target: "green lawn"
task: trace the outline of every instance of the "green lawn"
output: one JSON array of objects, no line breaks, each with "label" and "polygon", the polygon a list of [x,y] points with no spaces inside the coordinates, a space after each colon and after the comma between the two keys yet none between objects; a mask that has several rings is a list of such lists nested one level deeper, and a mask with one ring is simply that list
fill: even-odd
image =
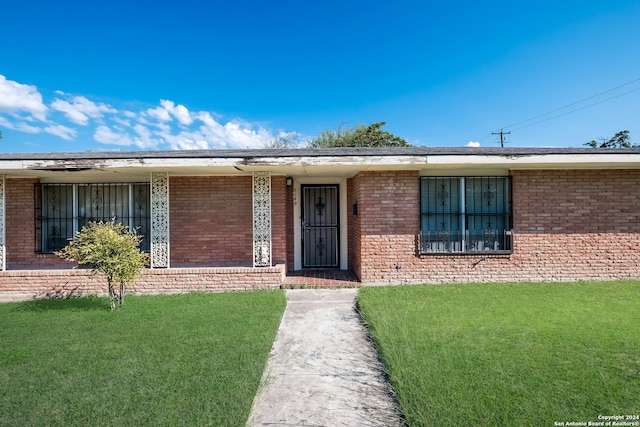
[{"label": "green lawn", "polygon": [[0,425],[47,425],[70,426],[107,425],[210,425],[241,426],[245,424],[286,302],[282,291],[165,296],[127,297],[125,307],[110,313],[107,298],[93,298],[0,304]]},{"label": "green lawn", "polygon": [[358,303],[378,348],[408,422],[412,426],[552,426],[557,423],[599,421],[598,415],[640,415],[640,281],[615,282],[484,284],[430,286],[366,287],[359,291]]}]

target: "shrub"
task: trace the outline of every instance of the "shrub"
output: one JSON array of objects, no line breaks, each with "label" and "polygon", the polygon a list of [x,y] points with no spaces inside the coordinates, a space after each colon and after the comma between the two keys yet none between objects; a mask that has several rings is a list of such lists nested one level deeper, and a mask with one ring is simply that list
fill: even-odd
[{"label": "shrub", "polygon": [[[57,256],[65,260],[75,261],[80,265],[86,265],[91,267],[94,274],[104,274],[108,285],[110,309],[114,310],[117,304],[123,305],[128,286],[133,286],[134,280],[144,268],[148,260],[148,256],[140,251],[139,246],[142,237],[133,230],[113,220],[106,222],[91,222],[80,230],[66,247],[56,252]],[[116,295],[116,286],[118,286],[118,292]]]}]

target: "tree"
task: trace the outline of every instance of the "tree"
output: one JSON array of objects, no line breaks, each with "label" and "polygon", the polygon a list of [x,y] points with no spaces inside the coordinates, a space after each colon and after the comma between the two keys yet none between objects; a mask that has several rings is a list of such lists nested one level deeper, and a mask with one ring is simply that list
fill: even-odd
[{"label": "tree", "polygon": [[264,144],[266,149],[285,149],[298,148],[299,142],[298,137],[298,133],[292,132],[286,133],[282,132],[269,141]]},{"label": "tree", "polygon": [[377,122],[369,125],[370,126],[359,125],[352,129],[350,128],[345,129],[341,126],[335,130],[325,130],[313,140],[308,141],[307,145],[311,148],[357,147],[407,147],[411,146],[405,140],[386,131],[381,129],[386,123],[384,122]]},{"label": "tree", "polygon": [[624,130],[616,133],[613,137],[608,140],[604,138],[598,138],[599,142],[593,140],[582,145],[588,146],[594,148],[639,148],[640,146],[636,144],[632,144],[630,140],[629,132],[628,130]]},{"label": "tree", "polygon": [[[115,309],[117,303],[123,306],[127,286],[133,286],[134,279],[141,273],[148,261],[148,256],[140,251],[139,246],[142,237],[123,225],[112,220],[108,222],[91,222],[80,230],[66,247],[56,252],[57,257],[76,262],[80,265],[91,266],[93,274],[103,273],[107,280],[109,295],[109,303],[111,310]],[[119,286],[118,293],[116,295],[116,286]]]}]

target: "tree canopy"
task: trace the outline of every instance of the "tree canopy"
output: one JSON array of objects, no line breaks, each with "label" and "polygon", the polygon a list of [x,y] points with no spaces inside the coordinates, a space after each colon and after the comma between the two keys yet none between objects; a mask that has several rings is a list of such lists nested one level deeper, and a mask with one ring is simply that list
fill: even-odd
[{"label": "tree canopy", "polygon": [[299,144],[298,138],[298,134],[294,132],[290,133],[281,133],[275,137],[264,144],[265,148],[272,149],[287,149],[298,148]]},{"label": "tree canopy", "polygon": [[595,140],[593,140],[582,145],[588,146],[594,148],[639,148],[640,145],[636,144],[632,144],[630,138],[628,130],[623,130],[618,132],[612,137],[608,140],[604,138],[598,138],[599,142]]},{"label": "tree canopy", "polygon": [[343,128],[342,126],[335,130],[324,130],[319,136],[307,142],[308,148],[326,148],[349,147],[407,147],[412,146],[403,139],[381,128],[387,123],[383,122],[376,122],[367,126],[363,125],[359,125],[354,128]]}]

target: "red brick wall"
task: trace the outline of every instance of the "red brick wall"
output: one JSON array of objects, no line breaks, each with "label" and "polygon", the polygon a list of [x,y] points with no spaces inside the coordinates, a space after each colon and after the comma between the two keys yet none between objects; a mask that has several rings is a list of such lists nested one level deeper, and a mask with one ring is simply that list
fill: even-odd
[{"label": "red brick wall", "polygon": [[517,233],[552,234],[617,233],[640,233],[640,193],[638,187],[640,183],[640,170],[600,170],[566,171],[554,171],[516,171],[512,172],[513,182],[514,213],[517,219],[513,227]]},{"label": "red brick wall", "polygon": [[640,187],[640,170],[613,170],[601,171],[589,170],[555,171],[513,171],[514,254],[508,255],[416,256],[415,235],[419,230],[419,180],[416,173],[360,173],[354,179],[354,197],[359,200],[359,216],[354,222],[354,257],[361,259],[354,262],[354,269],[364,283],[436,283],[482,281],[568,281],[586,279],[600,280],[640,277],[640,198],[636,189]]},{"label": "red brick wall", "polygon": [[354,203],[358,203],[358,213],[353,222],[352,238],[355,242],[353,250],[354,270],[363,282],[378,282],[395,281],[406,272],[410,263],[415,263],[415,237],[419,231],[419,177],[417,171],[396,171],[392,172],[361,172],[353,178]]},{"label": "red brick wall", "polygon": [[358,212],[356,216],[352,211],[348,214],[350,219],[348,232],[349,236],[348,240],[349,248],[349,266],[360,279],[362,276],[362,266],[360,262],[362,258],[361,243],[361,234],[362,203],[361,190],[362,174],[359,174],[348,180],[348,188],[351,190],[348,194],[348,199],[352,205],[357,204]]},{"label": "red brick wall", "polygon": [[[170,207],[170,250],[172,267],[221,266],[253,266],[253,211],[252,176],[207,176],[205,177],[171,177],[169,181]],[[272,179],[272,260],[274,264],[286,262],[287,244],[286,236],[287,200],[285,177],[275,175]]]},{"label": "red brick wall", "polygon": [[287,230],[291,230],[291,234],[293,234],[293,228],[289,228],[288,222],[290,217],[289,212],[292,211],[292,202],[290,192],[286,186],[286,178],[283,176],[273,176],[271,179],[271,197],[272,213],[271,217],[272,223],[272,264],[286,264],[288,257],[288,247]]},{"label": "red brick wall", "polygon": [[61,268],[69,268],[72,264],[59,258],[53,254],[36,254],[35,207],[34,196],[35,192],[34,185],[39,181],[36,179],[6,179],[5,183],[6,247],[6,257],[7,269]]},{"label": "red brick wall", "polygon": [[287,271],[292,271],[294,268],[294,220],[294,185],[286,188],[286,223],[285,225],[286,229],[278,232],[283,232],[286,236],[287,265]]},{"label": "red brick wall", "polygon": [[349,269],[354,269],[354,259],[355,257],[354,248],[356,237],[354,234],[355,223],[358,217],[353,211],[356,198],[355,199],[353,179],[347,179],[346,188],[347,186],[347,204],[346,208],[347,212],[347,228],[348,232],[347,237],[347,260]]},{"label": "red brick wall", "polygon": [[205,176],[203,177],[171,177],[169,181],[170,207],[170,262],[172,267],[221,266],[253,266],[253,220],[252,197],[252,176]]},{"label": "red brick wall", "polygon": [[[364,283],[443,283],[448,282],[607,279],[640,277],[640,182],[640,170],[587,170],[557,171],[513,171],[514,254],[508,255],[419,256],[416,252],[416,236],[419,232],[419,178],[417,172],[362,172],[347,181],[349,264]],[[252,183],[250,175],[233,177],[170,177],[171,267],[252,266]],[[65,268],[70,264],[52,255],[35,255],[34,199],[34,179],[6,179],[7,269]],[[286,186],[284,177],[272,177],[272,230],[274,263],[293,262],[293,192]],[[0,272],[0,292],[15,283],[28,283],[33,272]],[[164,276],[154,272],[145,272],[145,276],[154,277],[163,284],[153,284],[150,289],[165,286],[172,272],[167,270]],[[247,284],[251,269],[245,269],[231,280]],[[59,283],[62,272],[50,272]],[[358,215],[353,214],[352,205],[358,203]],[[68,273],[72,278],[85,273]],[[260,275],[251,280],[263,280]],[[68,279],[71,284],[80,279]]]},{"label": "red brick wall", "polygon": [[[170,215],[171,267],[202,266],[253,266],[253,246],[252,176],[237,176],[233,177],[170,177]],[[7,179],[5,184],[6,210],[6,227],[7,269],[70,268],[73,264],[59,259],[53,254],[36,254],[34,186],[38,181],[34,179]],[[287,211],[290,207],[284,176],[273,176],[272,181],[272,235],[273,265],[286,263],[287,251]]]},{"label": "red brick wall", "polygon": [[[135,282],[135,286],[129,291],[138,294],[169,294],[193,292],[209,292],[272,289],[280,288],[285,269],[282,264],[274,267],[258,268],[246,267],[226,268],[155,269],[145,271]],[[51,298],[63,298],[96,294],[103,295],[107,294],[106,282],[103,276],[92,276],[89,270],[45,270],[41,271],[25,270],[0,272],[0,299]]]}]

